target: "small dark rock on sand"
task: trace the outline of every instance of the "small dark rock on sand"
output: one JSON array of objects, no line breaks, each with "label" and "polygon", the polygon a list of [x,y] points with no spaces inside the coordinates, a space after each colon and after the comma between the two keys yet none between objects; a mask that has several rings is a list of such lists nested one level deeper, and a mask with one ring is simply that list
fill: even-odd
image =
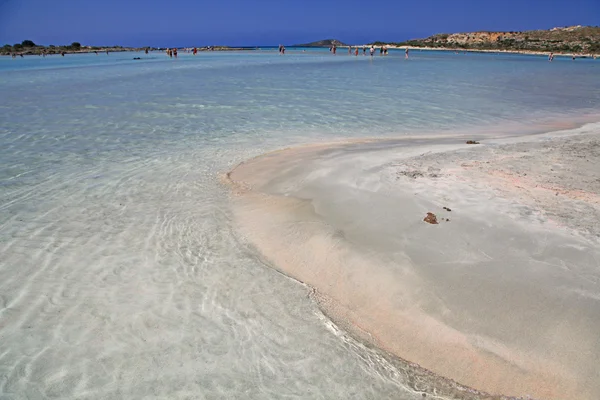
[{"label": "small dark rock on sand", "polygon": [[480,144],[480,142],[471,140],[467,141],[466,140],[466,144]]},{"label": "small dark rock on sand", "polygon": [[430,212],[428,212],[426,218],[425,216],[424,221],[430,224],[438,224],[437,218],[436,215]]},{"label": "small dark rock on sand", "polygon": [[420,171],[414,170],[406,170],[404,171],[400,171],[399,170],[398,175],[401,175],[409,177],[415,179],[419,177],[423,177],[424,175],[424,173]]},{"label": "small dark rock on sand", "polygon": [[447,207],[443,207],[443,209],[449,212],[451,212],[451,209]]}]

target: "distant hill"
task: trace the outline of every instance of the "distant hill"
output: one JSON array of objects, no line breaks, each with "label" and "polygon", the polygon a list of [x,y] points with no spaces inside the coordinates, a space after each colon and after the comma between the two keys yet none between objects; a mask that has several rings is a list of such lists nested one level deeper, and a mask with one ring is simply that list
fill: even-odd
[{"label": "distant hill", "polygon": [[600,54],[600,27],[580,26],[572,26],[570,27],[563,27],[546,30],[538,30],[518,32],[488,32],[484,31],[480,32],[445,34],[437,34],[424,39],[419,39],[393,44],[400,46],[443,48],[478,50],[532,51],[541,52],[571,53],[582,54]]},{"label": "distant hill", "polygon": [[347,46],[349,45],[343,43],[336,39],[324,39],[326,40],[322,40],[304,44],[297,44],[293,46],[296,47],[330,47],[334,45],[337,46]]}]

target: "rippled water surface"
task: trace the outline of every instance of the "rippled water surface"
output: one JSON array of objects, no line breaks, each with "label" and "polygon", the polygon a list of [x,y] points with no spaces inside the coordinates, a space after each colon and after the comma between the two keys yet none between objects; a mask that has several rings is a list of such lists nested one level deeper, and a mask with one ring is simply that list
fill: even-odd
[{"label": "rippled water surface", "polygon": [[559,59],[549,64],[543,57],[413,52],[407,62],[400,51],[387,57],[333,56],[326,51],[291,51],[282,58],[271,52],[183,54],[174,61],[157,52],[134,61],[132,53],[52,57],[0,58],[0,346],[0,398],[401,398],[420,398],[423,386],[374,351],[345,336],[327,321],[310,298],[310,290],[267,267],[236,233],[228,206],[228,190],[219,178],[237,163],[270,150],[297,144],[348,138],[470,131],[483,135],[523,126],[553,124],[577,119],[600,109],[600,61]]}]

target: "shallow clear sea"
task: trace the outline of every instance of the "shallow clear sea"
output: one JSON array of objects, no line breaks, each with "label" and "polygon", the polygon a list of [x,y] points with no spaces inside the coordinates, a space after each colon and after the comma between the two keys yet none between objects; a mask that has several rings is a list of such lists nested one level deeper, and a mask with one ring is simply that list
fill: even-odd
[{"label": "shallow clear sea", "polygon": [[429,384],[411,378],[397,365],[336,329],[312,302],[309,289],[269,268],[238,234],[228,206],[229,192],[220,177],[241,161],[268,151],[299,144],[367,137],[400,137],[404,135],[468,134],[478,138],[495,135],[531,133],[574,126],[593,119],[600,109],[600,60],[556,58],[552,64],[537,56],[411,52],[409,61],[400,50],[386,57],[348,56],[341,48],[336,57],[325,51],[290,49],[284,57],[273,51],[185,54],[171,60],[161,53],[121,53],[0,59],[0,397],[4,399],[36,398],[239,398],[418,399]]}]

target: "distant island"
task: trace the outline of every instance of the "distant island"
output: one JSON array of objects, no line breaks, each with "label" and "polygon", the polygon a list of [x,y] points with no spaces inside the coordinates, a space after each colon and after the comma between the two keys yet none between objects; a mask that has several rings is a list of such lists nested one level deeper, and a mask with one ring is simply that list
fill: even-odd
[{"label": "distant island", "polygon": [[326,40],[322,40],[304,44],[298,44],[291,46],[294,47],[331,47],[335,45],[335,46],[340,47],[347,47],[348,45],[343,43],[340,41],[336,39],[324,39]]},{"label": "distant island", "polygon": [[577,54],[600,54],[600,27],[582,26],[573,26],[555,28],[547,30],[538,30],[518,32],[513,31],[497,32],[489,32],[485,31],[465,33],[443,34],[437,34],[424,39],[418,39],[395,43],[391,42],[374,42],[373,45],[390,45],[396,47],[404,47],[459,50],[485,51],[529,52],[540,53]]}]

